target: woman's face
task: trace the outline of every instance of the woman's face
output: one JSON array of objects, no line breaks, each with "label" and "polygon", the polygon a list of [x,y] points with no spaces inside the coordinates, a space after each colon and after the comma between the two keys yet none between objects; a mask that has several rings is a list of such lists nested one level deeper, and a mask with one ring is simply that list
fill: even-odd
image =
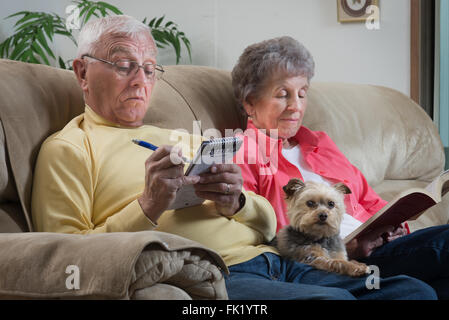
[{"label": "woman's face", "polygon": [[306,110],[307,102],[308,81],[306,77],[302,76],[295,76],[291,77],[285,77],[270,82],[264,89],[260,98],[256,99],[249,98],[244,104],[244,108],[258,129],[266,129],[269,136],[273,138],[280,138],[285,142],[296,134],[300,127]]}]

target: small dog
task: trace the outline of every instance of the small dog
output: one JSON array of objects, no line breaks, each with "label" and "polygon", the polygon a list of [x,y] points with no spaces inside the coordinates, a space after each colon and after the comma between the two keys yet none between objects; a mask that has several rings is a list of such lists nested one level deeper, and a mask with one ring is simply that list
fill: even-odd
[{"label": "small dog", "polygon": [[344,194],[352,193],[346,185],[339,183],[331,187],[315,182],[303,182],[299,179],[293,177],[283,189],[286,194],[287,214],[290,219],[290,225],[280,230],[274,242],[282,256],[310,265],[318,269],[347,275],[355,277],[370,273],[367,265],[353,260],[348,261],[345,245],[339,235],[341,222],[345,211]]}]

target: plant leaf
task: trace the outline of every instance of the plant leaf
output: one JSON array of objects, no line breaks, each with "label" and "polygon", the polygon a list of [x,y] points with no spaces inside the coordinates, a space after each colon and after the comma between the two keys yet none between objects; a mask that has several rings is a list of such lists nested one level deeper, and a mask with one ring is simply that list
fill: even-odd
[{"label": "plant leaf", "polygon": [[16,27],[18,25],[28,20],[41,16],[41,14],[36,12],[27,12],[24,16],[24,17],[20,19],[16,22],[14,26]]},{"label": "plant leaf", "polygon": [[6,19],[19,15],[23,15],[29,13],[28,11],[21,11],[10,15],[5,18]]},{"label": "plant leaf", "polygon": [[52,25],[50,24],[44,24],[43,27],[45,32],[50,40],[51,41],[53,41],[53,32]]},{"label": "plant leaf", "polygon": [[27,28],[31,28],[35,25],[39,25],[38,24],[37,22],[40,20],[33,20],[35,21],[30,21],[23,24],[19,26],[17,26],[16,31],[26,30]]},{"label": "plant leaf", "polygon": [[102,1],[98,1],[97,4],[103,7],[108,9],[114,13],[118,15],[124,14],[118,9],[118,8],[108,3]]},{"label": "plant leaf", "polygon": [[84,23],[87,23],[91,16],[93,15],[96,8],[95,7],[91,7],[88,11],[84,19]]},{"label": "plant leaf", "polygon": [[52,51],[49,47],[44,34],[42,31],[42,29],[40,29],[37,34],[36,37],[37,40],[42,46],[49,55],[54,59],[56,59],[56,58]]},{"label": "plant leaf", "polygon": [[27,42],[28,39],[24,38],[23,40],[18,43],[17,44],[9,57],[9,59],[14,60],[20,56],[23,52],[29,45]]},{"label": "plant leaf", "polygon": [[175,49],[176,57],[176,64],[178,64],[181,56],[181,45],[178,37],[177,37],[173,34],[172,33],[173,41],[173,45]]},{"label": "plant leaf", "polygon": [[163,45],[169,43],[166,38],[166,34],[165,33],[161,31],[156,29],[152,29],[152,34],[155,40],[156,41]]},{"label": "plant leaf", "polygon": [[157,28],[158,28],[165,16],[165,15],[161,17],[156,21],[156,23],[154,27]]},{"label": "plant leaf", "polygon": [[68,69],[66,67],[66,65],[61,57],[59,55],[58,60],[58,61],[60,68],[64,69]]},{"label": "plant leaf", "polygon": [[9,53],[10,50],[9,50],[11,39],[12,41],[12,37],[10,37],[5,40],[5,41],[0,44],[1,48],[0,53],[0,57],[3,58],[8,57]]},{"label": "plant leaf", "polygon": [[[40,64],[40,62],[34,55],[32,50],[29,50],[28,57],[27,61],[32,63],[39,64]],[[24,61],[26,60],[21,60]]]},{"label": "plant leaf", "polygon": [[156,17],[154,17],[149,23],[148,25],[152,28],[156,19],[158,18]]},{"label": "plant leaf", "polygon": [[181,39],[183,42],[188,52],[190,62],[192,62],[191,51],[191,46],[190,42],[186,37],[182,37]]},{"label": "plant leaf", "polygon": [[32,49],[35,53],[39,55],[40,58],[44,61],[46,65],[50,65],[49,60],[47,58],[45,53],[39,45],[35,42],[33,42],[32,45]]}]

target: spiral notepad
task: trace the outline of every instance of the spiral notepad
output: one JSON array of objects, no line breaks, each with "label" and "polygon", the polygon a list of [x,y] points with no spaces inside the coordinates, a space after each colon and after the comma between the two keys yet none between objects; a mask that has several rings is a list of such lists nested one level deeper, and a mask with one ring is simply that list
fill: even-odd
[{"label": "spiral notepad", "polygon": [[[231,163],[235,154],[240,148],[242,144],[242,140],[236,137],[225,137],[227,138],[222,138],[203,141],[189,166],[186,171],[185,175],[189,176],[196,175],[207,172],[212,164]],[[168,209],[178,209],[198,205],[204,202],[204,198],[199,198],[195,193],[194,187],[191,185],[186,185],[178,190],[175,201]]]}]

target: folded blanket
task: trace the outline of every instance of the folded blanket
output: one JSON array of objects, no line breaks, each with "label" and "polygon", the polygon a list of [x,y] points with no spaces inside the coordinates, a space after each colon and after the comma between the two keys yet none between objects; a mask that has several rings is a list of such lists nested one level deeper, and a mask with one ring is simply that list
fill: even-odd
[{"label": "folded blanket", "polygon": [[158,298],[169,299],[174,298],[228,299],[221,270],[227,271],[225,264],[217,253],[193,241],[171,234],[155,231],[131,232],[88,235],[80,235],[49,233],[20,233],[0,234],[0,298],[7,299],[59,298],[66,299],[135,299]]}]

